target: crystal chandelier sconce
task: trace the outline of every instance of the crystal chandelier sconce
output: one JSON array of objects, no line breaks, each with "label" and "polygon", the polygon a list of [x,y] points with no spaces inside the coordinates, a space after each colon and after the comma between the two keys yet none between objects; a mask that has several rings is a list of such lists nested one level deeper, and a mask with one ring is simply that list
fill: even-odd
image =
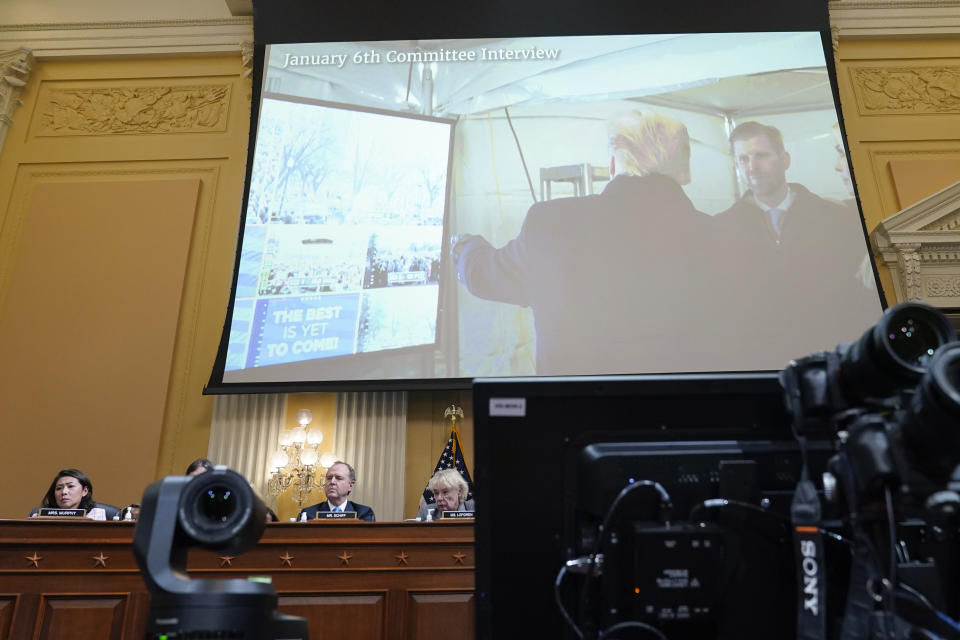
[{"label": "crystal chandelier sconce", "polygon": [[301,509],[309,494],[315,489],[323,489],[326,469],[336,461],[335,456],[329,452],[321,454],[320,449],[324,433],[318,428],[307,429],[312,420],[312,412],[307,409],[301,409],[296,413],[297,427],[283,431],[279,439],[279,450],[273,455],[270,466],[273,470],[267,484],[268,491],[276,497],[293,487],[292,497]]}]

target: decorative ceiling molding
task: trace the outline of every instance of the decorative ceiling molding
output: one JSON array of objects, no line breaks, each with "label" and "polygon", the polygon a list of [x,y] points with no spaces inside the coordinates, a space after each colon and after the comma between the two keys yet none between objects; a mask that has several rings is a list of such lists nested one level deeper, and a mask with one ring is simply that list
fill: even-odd
[{"label": "decorative ceiling molding", "polygon": [[914,37],[946,37],[960,35],[960,0],[830,0],[828,4],[832,28],[837,32],[840,38],[884,38],[909,36]]},{"label": "decorative ceiling molding", "polygon": [[960,307],[960,181],[883,220],[871,234],[871,239],[877,252],[890,271],[893,278],[897,301],[921,300],[938,307]]},{"label": "decorative ceiling molding", "polygon": [[232,52],[240,53],[242,43],[253,41],[253,16],[214,19],[150,20],[131,22],[66,23],[0,25],[0,50],[30,49],[37,60],[118,57],[130,56],[200,54]]},{"label": "decorative ceiling molding", "polygon": [[[214,19],[152,20],[129,22],[57,23],[0,25],[0,50],[29,48],[39,60],[56,58],[225,52],[239,51],[239,42],[253,40],[253,18],[248,12],[249,0],[225,0],[234,17]],[[831,27],[839,38],[882,38],[910,36],[942,37],[960,35],[960,0],[829,0]]]}]

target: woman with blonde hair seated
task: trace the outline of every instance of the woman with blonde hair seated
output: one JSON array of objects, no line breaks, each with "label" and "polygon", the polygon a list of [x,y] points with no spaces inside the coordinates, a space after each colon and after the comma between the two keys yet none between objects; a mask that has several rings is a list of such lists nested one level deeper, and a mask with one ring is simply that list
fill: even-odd
[{"label": "woman with blonde hair seated", "polygon": [[436,472],[428,483],[427,488],[433,492],[436,503],[433,507],[425,503],[421,504],[417,517],[420,521],[439,519],[444,511],[475,511],[474,500],[466,500],[469,493],[468,485],[459,472],[454,469],[444,469]]}]

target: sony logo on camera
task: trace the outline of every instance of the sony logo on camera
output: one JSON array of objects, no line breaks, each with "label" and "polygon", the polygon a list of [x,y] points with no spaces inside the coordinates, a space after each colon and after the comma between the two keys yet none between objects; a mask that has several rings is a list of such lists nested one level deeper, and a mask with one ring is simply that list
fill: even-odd
[{"label": "sony logo on camera", "polygon": [[802,558],[801,563],[803,574],[804,609],[810,611],[812,615],[819,616],[819,565],[817,560],[816,543],[811,540],[800,540],[800,550]]}]

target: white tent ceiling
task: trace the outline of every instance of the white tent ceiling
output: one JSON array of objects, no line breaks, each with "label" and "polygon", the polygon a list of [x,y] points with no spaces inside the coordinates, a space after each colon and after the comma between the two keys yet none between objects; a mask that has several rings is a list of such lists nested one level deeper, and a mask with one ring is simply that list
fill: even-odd
[{"label": "white tent ceiling", "polygon": [[[273,45],[270,50],[270,73],[283,79],[275,91],[309,98],[451,117],[488,112],[508,106],[531,106],[561,102],[570,103],[636,99],[702,112],[735,115],[828,107],[832,104],[819,33],[778,33],[774,34],[698,34],[465,41],[411,41],[387,43],[327,43],[308,45]],[[493,52],[508,49],[516,54],[557,51],[556,57],[497,62],[481,59]],[[427,63],[402,61],[471,51],[475,59]],[[333,63],[319,62],[332,55],[347,56]],[[390,54],[402,62],[387,64]]]}]

